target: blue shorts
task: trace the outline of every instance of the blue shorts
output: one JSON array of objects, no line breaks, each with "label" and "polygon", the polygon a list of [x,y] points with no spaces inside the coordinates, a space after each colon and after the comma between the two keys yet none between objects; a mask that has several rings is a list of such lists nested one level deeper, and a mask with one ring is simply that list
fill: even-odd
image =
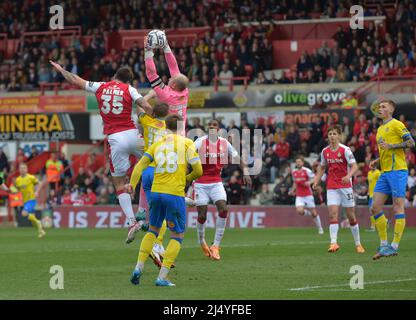
[{"label": "blue shorts", "polygon": [[159,228],[161,227],[164,220],[166,219],[167,225],[170,230],[177,233],[182,233],[185,231],[186,221],[186,211],[185,198],[180,196],[173,195],[155,192],[152,192],[152,201],[150,204],[149,217],[149,221],[150,225]]},{"label": "blue shorts", "polygon": [[149,205],[150,205],[151,199],[151,191],[154,175],[154,169],[156,168],[148,166],[143,172],[142,175],[142,186],[144,191],[146,195],[146,199]]},{"label": "blue shorts", "polygon": [[368,206],[371,208],[372,207],[373,199],[372,197],[369,197],[368,202]]},{"label": "blue shorts", "polygon": [[36,204],[36,200],[34,199],[32,200],[30,200],[24,203],[23,211],[25,211],[29,213],[34,213],[35,211]]},{"label": "blue shorts", "polygon": [[404,198],[406,195],[406,189],[408,174],[408,170],[396,170],[382,173],[379,178],[376,184],[374,192],[384,193],[382,194],[390,195],[395,198]]}]

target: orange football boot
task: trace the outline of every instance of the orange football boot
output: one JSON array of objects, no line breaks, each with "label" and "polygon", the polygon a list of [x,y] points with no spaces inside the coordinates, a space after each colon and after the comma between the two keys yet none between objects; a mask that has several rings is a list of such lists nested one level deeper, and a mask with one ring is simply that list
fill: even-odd
[{"label": "orange football boot", "polygon": [[365,251],[364,247],[360,244],[361,245],[357,245],[356,248],[356,252],[359,253],[365,253]]},{"label": "orange football boot", "polygon": [[220,260],[220,256],[219,251],[220,251],[220,247],[212,245],[210,248],[211,255],[211,259],[216,260]]},{"label": "orange football boot", "polygon": [[333,243],[332,245],[331,243],[328,249],[328,252],[331,253],[337,252],[340,248],[340,247],[337,243]]},{"label": "orange football boot", "polygon": [[204,255],[209,258],[211,257],[211,253],[210,249],[206,243],[204,242],[205,243],[201,244],[201,248],[203,252]]}]

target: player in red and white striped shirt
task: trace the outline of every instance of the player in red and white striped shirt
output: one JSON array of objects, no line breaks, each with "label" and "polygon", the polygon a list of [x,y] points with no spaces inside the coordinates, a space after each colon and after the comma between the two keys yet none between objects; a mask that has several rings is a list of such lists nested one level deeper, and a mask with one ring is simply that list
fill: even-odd
[{"label": "player in red and white striped shirt", "polygon": [[345,207],[347,216],[349,220],[351,230],[355,241],[356,249],[357,253],[364,253],[365,251],[361,244],[358,224],[355,214],[355,205],[352,187],[352,177],[358,169],[354,156],[350,148],[340,143],[342,130],[340,125],[333,125],[328,130],[328,135],[329,145],[321,151],[321,161],[316,175],[313,182],[314,189],[318,186],[327,168],[327,203],[329,211],[330,221],[330,227],[329,227],[331,242],[328,252],[334,252],[338,251],[340,247],[337,242],[337,236],[339,227],[338,218],[341,206]]},{"label": "player in red and white striped shirt", "polygon": [[[198,240],[205,255],[214,260],[220,260],[220,243],[223,237],[228,214],[227,201],[227,195],[221,177],[221,172],[224,165],[228,164],[230,157],[238,161],[233,163],[239,163],[245,174],[247,169],[239,157],[238,153],[228,141],[222,137],[218,137],[219,121],[214,118],[208,122],[209,135],[198,138],[194,143],[202,162],[203,171],[203,175],[194,182],[195,202],[198,213],[197,228],[198,236]],[[207,209],[210,201],[217,206],[218,216],[216,220],[216,231],[213,245],[209,248],[205,240],[205,224],[207,216]],[[243,178],[245,183],[251,187],[251,177],[246,173]]]},{"label": "player in red and white striped shirt", "polygon": [[324,233],[321,223],[320,217],[315,208],[315,203],[311,187],[312,182],[314,177],[314,173],[308,168],[304,167],[304,163],[303,158],[299,156],[295,159],[296,164],[296,168],[292,172],[293,184],[292,188],[291,193],[296,195],[296,200],[295,204],[297,213],[303,216],[312,216],[314,222],[318,229],[319,235]]},{"label": "player in red and white striped shirt", "polygon": [[54,68],[70,83],[95,94],[104,126],[104,134],[107,135],[109,148],[110,167],[113,184],[114,184],[120,205],[127,219],[127,225],[129,229],[126,241],[128,243],[133,241],[136,233],[140,228],[142,224],[137,222],[134,215],[131,198],[125,187],[127,170],[130,168],[129,156],[133,155],[140,159],[143,153],[143,138],[141,137],[133,119],[133,105],[137,105],[137,114],[141,111],[140,107],[149,112],[153,109],[149,104],[136,89],[129,84],[133,78],[133,73],[128,67],[122,67],[117,70],[113,80],[106,82],[97,82],[87,81],[74,74],[67,71],[58,64],[52,61],[50,61]]}]

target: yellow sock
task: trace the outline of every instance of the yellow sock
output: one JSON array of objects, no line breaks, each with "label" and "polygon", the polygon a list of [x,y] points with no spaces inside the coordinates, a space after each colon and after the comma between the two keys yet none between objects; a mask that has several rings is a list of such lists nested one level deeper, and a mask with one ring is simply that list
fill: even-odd
[{"label": "yellow sock", "polygon": [[396,214],[395,217],[394,236],[392,244],[399,244],[404,231],[406,222],[405,215],[404,213],[400,214]]},{"label": "yellow sock", "polygon": [[375,226],[375,220],[373,215],[371,215],[370,218],[371,224],[371,228],[374,228]]},{"label": "yellow sock", "polygon": [[178,255],[181,248],[181,245],[182,239],[176,238],[171,238],[167,247],[165,253],[162,265],[163,267],[170,268],[171,266],[175,261]]},{"label": "yellow sock", "polygon": [[387,218],[385,217],[383,212],[378,213],[380,214],[374,215],[375,225],[378,232],[379,237],[381,242],[387,243]]},{"label": "yellow sock", "polygon": [[39,233],[42,229],[42,226],[40,221],[36,218],[35,214],[30,214],[29,213],[28,218],[32,223],[32,224],[36,229],[37,227],[37,229]]},{"label": "yellow sock", "polygon": [[140,249],[138,257],[138,263],[140,263],[140,262],[144,264],[148,257],[152,249],[156,239],[156,234],[149,230],[143,238],[140,247]]},{"label": "yellow sock", "polygon": [[159,244],[160,245],[164,244],[163,243],[163,239],[165,234],[167,230],[167,225],[166,220],[164,220],[161,227],[159,231],[159,234],[157,238],[155,243]]}]

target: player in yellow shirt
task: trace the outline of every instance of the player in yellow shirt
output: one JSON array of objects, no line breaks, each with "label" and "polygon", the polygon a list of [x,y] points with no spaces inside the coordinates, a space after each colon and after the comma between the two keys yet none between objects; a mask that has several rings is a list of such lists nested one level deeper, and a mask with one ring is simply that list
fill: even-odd
[{"label": "player in yellow shirt", "polygon": [[[165,120],[166,128],[174,133],[165,136],[149,148],[134,169],[128,188],[130,192],[135,189],[142,175],[143,170],[149,166],[151,162],[155,161],[155,172],[152,187],[152,196],[149,215],[149,230],[142,240],[137,264],[130,280],[134,285],[138,285],[143,271],[144,265],[152,249],[164,220],[166,219],[168,227],[171,232],[171,238],[167,247],[160,272],[155,284],[159,286],[175,286],[166,277],[180,250],[185,230],[186,215],[185,194],[185,186],[202,175],[202,164],[192,140],[178,134],[182,129],[178,124],[183,122],[182,117],[176,114],[171,114]],[[192,168],[191,173],[187,174],[187,167],[189,163]]]},{"label": "player in yellow shirt", "polygon": [[[380,239],[380,246],[377,253],[373,257],[374,260],[384,257],[397,255],[399,245],[405,226],[405,215],[404,211],[406,187],[408,174],[408,169],[405,157],[405,148],[411,148],[415,146],[415,142],[412,136],[403,123],[392,117],[396,106],[394,102],[390,100],[381,100],[373,110],[377,112],[379,118],[383,120],[383,124],[378,128],[376,137],[378,145],[380,157],[370,163],[370,168],[374,168],[377,163],[380,163],[381,174],[375,186],[371,211],[374,216],[376,228]],[[387,219],[382,211],[386,200],[391,195],[393,199],[393,210],[395,215],[394,236],[392,243],[389,245],[387,239]]]},{"label": "player in yellow shirt", "polygon": [[[373,167],[368,173],[368,174],[367,178],[369,187],[368,188],[368,205],[371,213],[371,210],[373,199],[374,190],[376,183],[378,179],[381,174],[380,170],[376,167]],[[370,216],[371,221],[371,225],[369,231],[375,231],[375,220],[373,215]]]},{"label": "player in yellow shirt", "polygon": [[20,174],[16,179],[15,183],[15,187],[22,193],[24,205],[23,207],[22,214],[24,217],[28,217],[32,224],[38,231],[38,237],[40,238],[44,237],[46,233],[43,229],[41,222],[37,219],[35,215],[36,199],[38,197],[38,193],[41,187],[39,187],[35,192],[35,187],[39,181],[35,176],[28,173],[28,169],[26,164],[20,164],[19,169]]},{"label": "player in yellow shirt", "polygon": [[[148,110],[139,114],[139,123],[143,129],[144,147],[144,152],[146,152],[152,144],[158,141],[167,134],[165,119],[169,111],[169,106],[164,103],[156,103],[152,110]],[[140,192],[139,212],[135,215],[137,220],[145,220],[146,215],[145,206],[146,200],[149,208],[151,201],[151,191],[154,175],[154,171],[155,163],[153,162],[143,171],[142,178],[142,186],[144,193]],[[155,264],[160,268],[162,264],[163,254],[164,256],[163,239],[164,235],[167,229],[166,221],[163,221],[158,237],[150,255]]]}]

